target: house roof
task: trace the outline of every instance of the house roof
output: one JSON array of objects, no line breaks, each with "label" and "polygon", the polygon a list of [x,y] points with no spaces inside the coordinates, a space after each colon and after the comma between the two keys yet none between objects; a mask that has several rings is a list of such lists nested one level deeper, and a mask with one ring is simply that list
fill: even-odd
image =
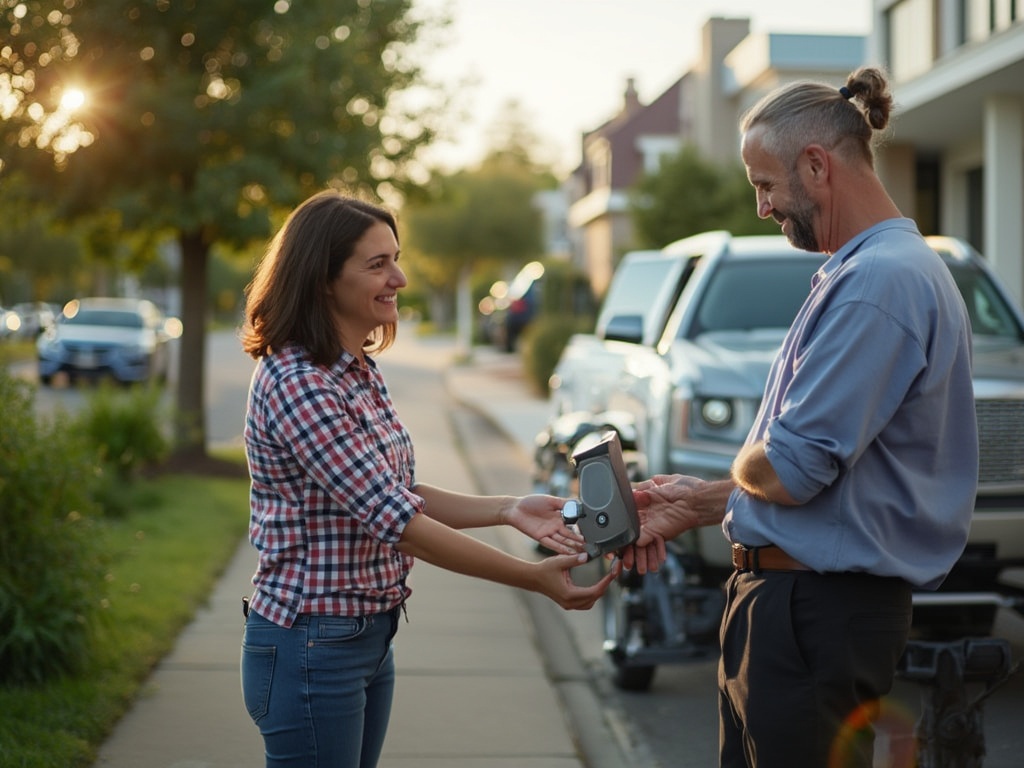
[{"label": "house roof", "polygon": [[756,33],[748,36],[732,49],[724,60],[727,88],[731,93],[752,86],[765,71],[787,71],[791,70],[826,73],[835,72],[847,73],[864,64],[867,46],[867,38],[863,36],[774,33]]}]

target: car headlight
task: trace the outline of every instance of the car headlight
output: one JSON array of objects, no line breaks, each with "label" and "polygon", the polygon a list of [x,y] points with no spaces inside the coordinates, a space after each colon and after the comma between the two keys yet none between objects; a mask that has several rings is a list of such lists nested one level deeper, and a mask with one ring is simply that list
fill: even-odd
[{"label": "car headlight", "polygon": [[729,401],[718,398],[712,398],[704,401],[700,408],[700,414],[701,418],[707,426],[716,429],[721,429],[730,425],[733,420],[733,406]]}]

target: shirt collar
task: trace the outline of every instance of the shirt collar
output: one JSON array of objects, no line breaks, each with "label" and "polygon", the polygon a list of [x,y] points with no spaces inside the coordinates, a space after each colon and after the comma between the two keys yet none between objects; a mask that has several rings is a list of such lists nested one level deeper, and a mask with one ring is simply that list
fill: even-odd
[{"label": "shirt collar", "polygon": [[883,232],[898,229],[919,233],[916,224],[911,218],[891,218],[883,221],[859,233],[849,240],[820,267],[812,278],[812,287],[817,285],[822,280],[833,273],[868,240]]},{"label": "shirt collar", "polygon": [[[333,366],[339,374],[344,374],[353,370],[359,370],[361,367],[356,357],[347,351],[343,350]],[[363,357],[365,358],[367,370],[375,370],[377,366],[373,358],[368,354],[364,353]]]}]

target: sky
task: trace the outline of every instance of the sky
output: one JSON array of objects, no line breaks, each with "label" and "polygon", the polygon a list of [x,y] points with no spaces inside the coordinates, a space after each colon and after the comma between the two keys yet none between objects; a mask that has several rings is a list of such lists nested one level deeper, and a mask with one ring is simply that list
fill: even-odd
[{"label": "sky", "polygon": [[416,7],[426,12],[446,8],[454,23],[441,35],[445,45],[422,60],[427,75],[456,88],[457,98],[466,117],[453,126],[454,140],[440,145],[429,155],[432,161],[450,169],[472,165],[484,155],[488,146],[487,133],[510,100],[518,101],[524,118],[543,143],[542,158],[564,173],[579,164],[581,133],[596,128],[615,115],[621,106],[627,79],[632,77],[642,103],[649,103],[692,67],[699,55],[701,28],[710,17],[750,18],[752,32],[869,34],[872,0],[847,0],[842,4],[817,0],[538,0],[417,0]]}]

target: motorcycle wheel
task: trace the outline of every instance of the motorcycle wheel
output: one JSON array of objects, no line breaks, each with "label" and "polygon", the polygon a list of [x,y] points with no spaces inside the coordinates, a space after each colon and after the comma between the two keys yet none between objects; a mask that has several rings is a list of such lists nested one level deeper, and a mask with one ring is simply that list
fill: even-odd
[{"label": "motorcycle wheel", "polygon": [[627,573],[613,581],[602,599],[603,622],[606,650],[613,666],[613,682],[616,687],[630,691],[645,691],[650,688],[656,671],[656,665],[641,665],[630,663],[630,652],[647,645],[646,626],[646,612],[643,599],[643,576],[633,573]]}]

